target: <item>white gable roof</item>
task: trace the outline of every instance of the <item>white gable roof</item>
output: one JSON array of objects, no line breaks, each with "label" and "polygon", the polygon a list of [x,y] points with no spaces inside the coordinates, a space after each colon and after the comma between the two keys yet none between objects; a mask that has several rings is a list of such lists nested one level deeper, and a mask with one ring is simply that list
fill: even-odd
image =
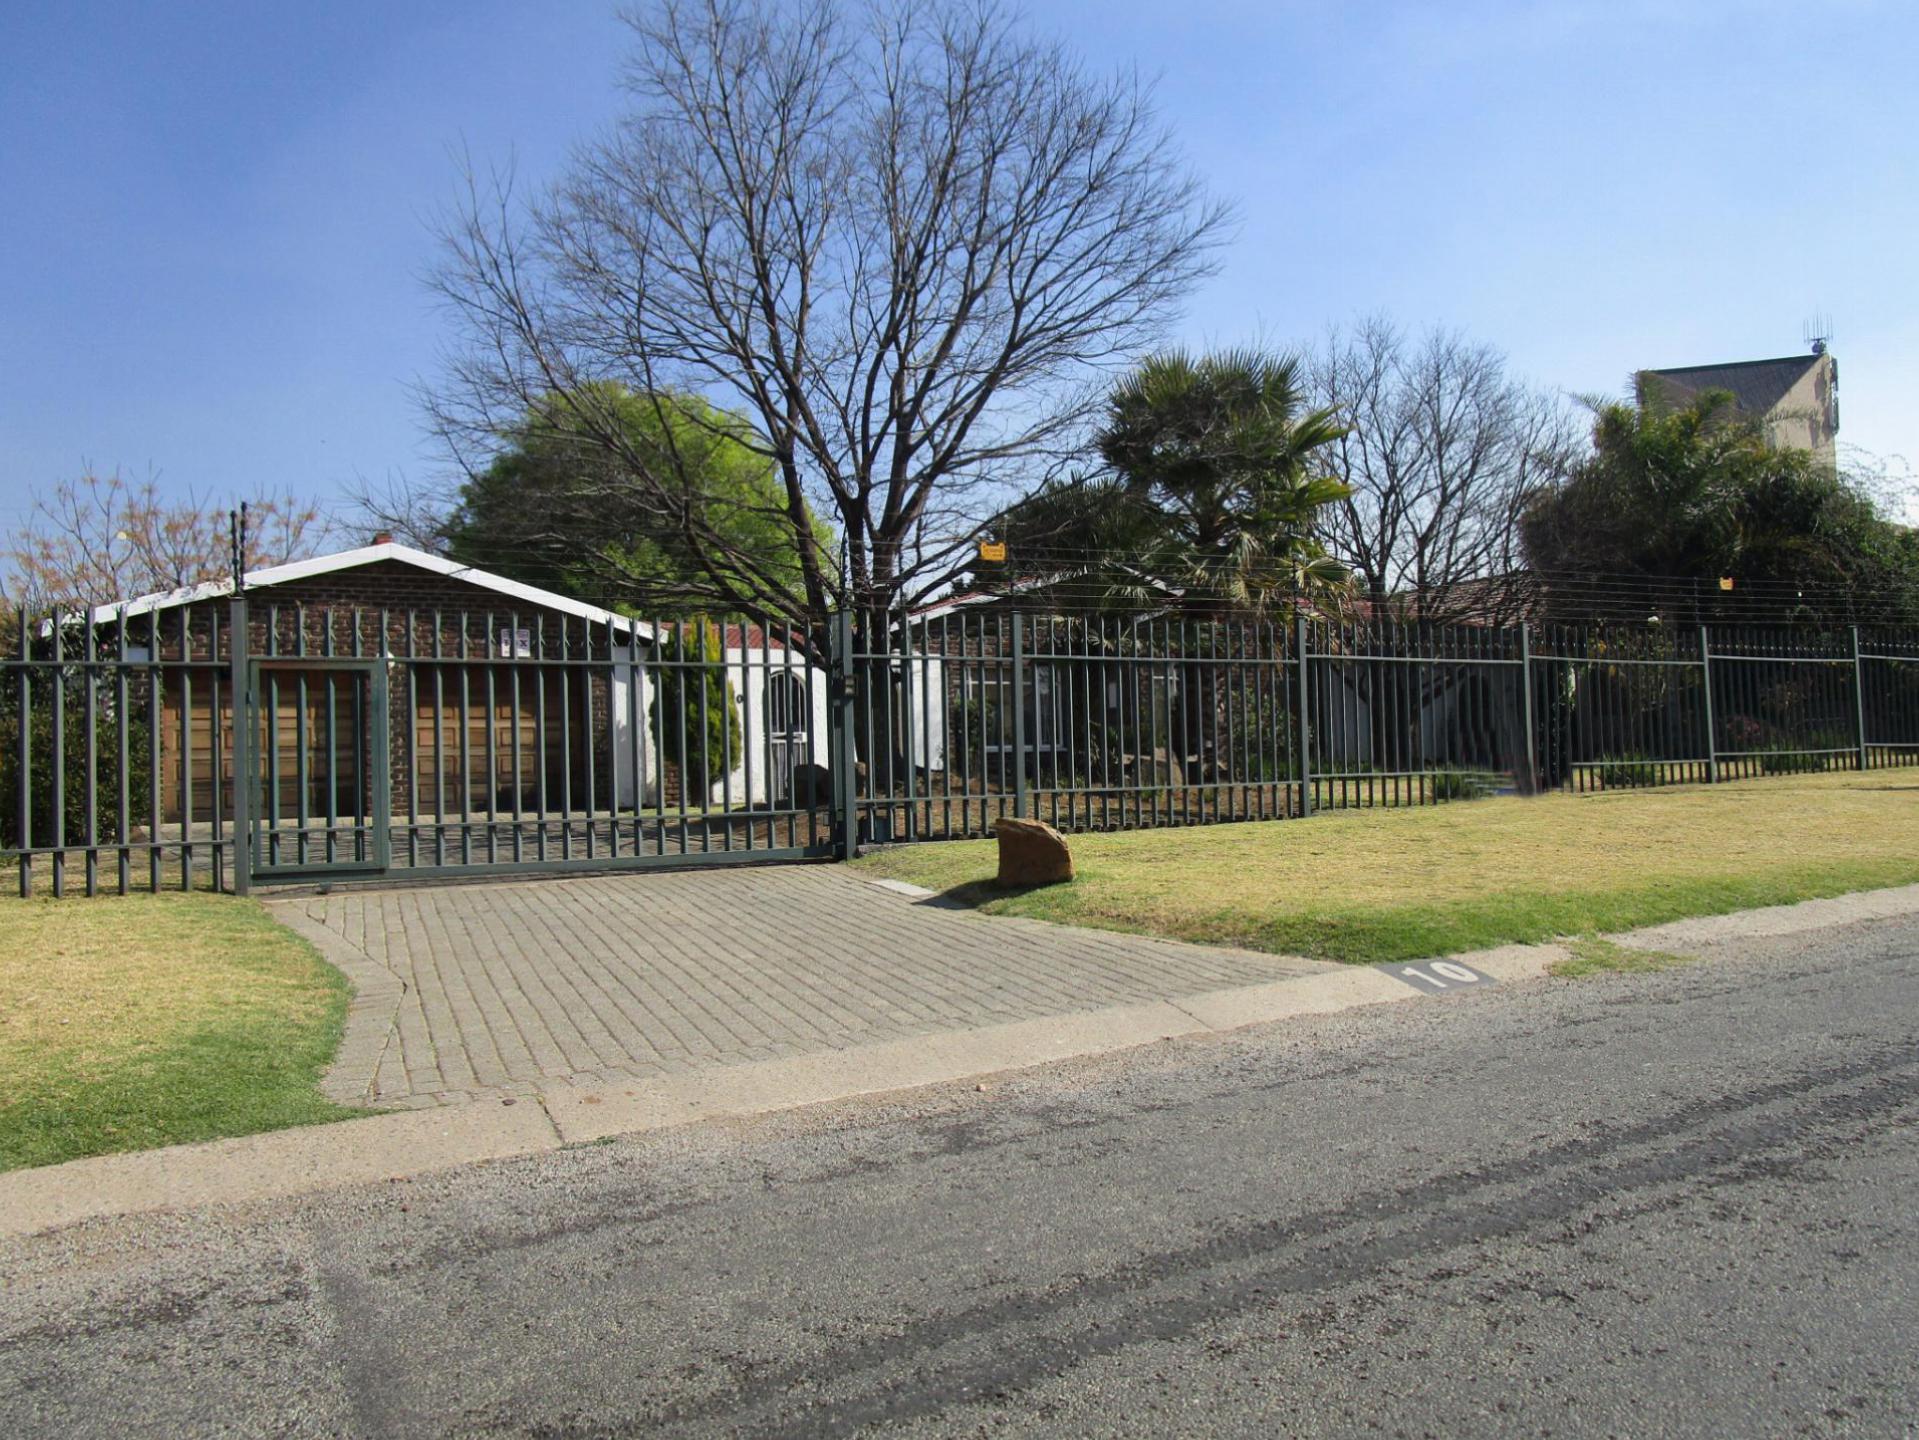
[{"label": "white gable roof", "polygon": [[[652,627],[617,613],[395,542],[384,542],[248,572],[245,578],[248,591],[386,561],[394,561],[495,592],[526,604],[573,616],[650,639]],[[123,614],[131,617],[232,594],[233,584],[230,578],[163,592],[157,592],[122,603],[95,607],[90,616],[95,624],[110,623]]]}]

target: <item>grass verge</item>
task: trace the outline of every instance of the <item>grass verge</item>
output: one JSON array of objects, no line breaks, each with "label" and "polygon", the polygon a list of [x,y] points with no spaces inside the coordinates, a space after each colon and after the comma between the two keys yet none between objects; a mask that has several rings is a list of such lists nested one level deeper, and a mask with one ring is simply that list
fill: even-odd
[{"label": "grass verge", "polygon": [[349,991],[344,977],[255,902],[212,894],[172,894],[89,900],[0,900],[0,1170],[339,1119],[363,1112],[328,1102],[316,1086],[341,1037]]},{"label": "grass verge", "polygon": [[1497,945],[1617,931],[1681,919],[1919,881],[1919,776],[1897,771],[1778,777],[1715,786],[1498,799],[1413,809],[1334,812],[1299,821],[1071,837],[1079,878],[1072,884],[1013,893],[993,889],[994,841],[934,843],[883,850],[856,862],[863,874],[920,884],[990,912],[1357,963],[1412,959]]},{"label": "grass verge", "polygon": [[1606,973],[1625,974],[1653,973],[1692,963],[1697,958],[1666,952],[1633,948],[1595,937],[1573,940],[1569,946],[1570,958],[1548,965],[1548,973],[1560,978],[1578,979]]}]

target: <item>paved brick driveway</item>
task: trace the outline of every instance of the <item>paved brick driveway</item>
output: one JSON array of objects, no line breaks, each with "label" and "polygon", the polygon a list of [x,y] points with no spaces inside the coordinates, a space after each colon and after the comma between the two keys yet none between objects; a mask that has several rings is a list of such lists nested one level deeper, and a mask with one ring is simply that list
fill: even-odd
[{"label": "paved brick driveway", "polygon": [[1329,968],[1309,961],[979,915],[925,903],[868,883],[838,866],[788,866],[338,892],[272,901],[276,913],[318,944],[356,980],[356,1014],[328,1089],[342,1099],[414,1106],[549,1088],[559,1079],[594,1085],[1209,991]]}]

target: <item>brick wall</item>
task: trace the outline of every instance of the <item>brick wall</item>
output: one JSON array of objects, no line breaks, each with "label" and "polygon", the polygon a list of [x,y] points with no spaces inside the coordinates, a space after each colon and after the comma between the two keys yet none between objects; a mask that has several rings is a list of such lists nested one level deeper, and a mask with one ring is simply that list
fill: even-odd
[{"label": "brick wall", "polygon": [[[510,814],[513,786],[485,765],[485,737],[491,727],[497,755],[506,753],[516,729],[522,737],[520,800],[532,807],[543,779],[548,806],[560,810],[563,785],[574,809],[605,808],[613,798],[612,709],[613,640],[609,627],[521,602],[454,577],[435,575],[397,561],[384,561],[248,592],[248,653],[256,658],[388,656],[388,743],[392,815],[402,821],[417,798],[420,811],[432,814],[444,779],[447,813],[458,815],[463,792],[473,810],[484,815],[488,799]],[[163,660],[225,661],[230,658],[229,601],[223,598],[158,614],[157,651]],[[502,631],[521,632],[530,655],[513,665],[502,657]],[[540,692],[544,691],[547,757],[532,754]],[[466,769],[461,769],[459,676],[467,676]],[[223,694],[219,718],[223,756],[231,756],[231,708]],[[178,737],[177,687],[171,686],[162,737]],[[143,646],[154,643],[153,629],[134,621],[128,643]],[[497,713],[487,720],[484,698],[486,676],[493,677]],[[518,722],[511,707],[512,676],[520,678]],[[195,710],[206,708],[206,685],[196,680]],[[564,754],[570,787],[562,769],[562,715],[567,733]],[[196,771],[207,775],[211,760],[195,756]],[[167,773],[178,775],[178,756],[172,756]],[[587,791],[589,746],[593,785]],[[442,736],[437,756],[431,739]]]}]

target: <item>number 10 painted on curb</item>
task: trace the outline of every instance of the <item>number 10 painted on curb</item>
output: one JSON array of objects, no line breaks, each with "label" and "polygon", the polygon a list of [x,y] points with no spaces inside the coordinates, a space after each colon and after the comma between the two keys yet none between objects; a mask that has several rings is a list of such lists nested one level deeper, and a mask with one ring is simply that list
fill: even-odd
[{"label": "number 10 painted on curb", "polygon": [[1441,991],[1456,985],[1487,983],[1489,978],[1463,965],[1450,961],[1440,960],[1428,963],[1424,968],[1414,965],[1396,967],[1395,972],[1399,977],[1410,982],[1416,982],[1434,991]]}]

